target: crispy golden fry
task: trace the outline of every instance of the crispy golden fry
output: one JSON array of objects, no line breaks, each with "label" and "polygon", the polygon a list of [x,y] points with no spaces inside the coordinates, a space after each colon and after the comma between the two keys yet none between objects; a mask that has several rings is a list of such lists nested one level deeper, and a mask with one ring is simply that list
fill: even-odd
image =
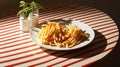
[{"label": "crispy golden fry", "polygon": [[44,44],[52,46],[56,46],[61,48],[62,47],[67,48],[71,48],[80,43],[86,40],[89,36],[89,35],[83,32],[79,27],[75,26],[74,26],[70,24],[67,26],[64,25],[57,22],[48,22],[47,24],[43,24],[42,27],[43,28],[39,31],[38,35],[38,39],[39,38],[42,44]]}]

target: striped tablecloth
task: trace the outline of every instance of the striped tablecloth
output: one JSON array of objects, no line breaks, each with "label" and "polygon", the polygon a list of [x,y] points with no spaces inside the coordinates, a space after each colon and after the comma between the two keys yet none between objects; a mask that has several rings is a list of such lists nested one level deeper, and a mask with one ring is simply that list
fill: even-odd
[{"label": "striped tablecloth", "polygon": [[41,10],[40,13],[39,22],[42,22],[48,20],[63,18],[79,20],[84,23],[87,24],[93,28],[95,32],[95,38],[92,42],[92,43],[82,48],[76,50],[68,51],[55,51],[42,48],[33,42],[31,38],[29,33],[23,33],[19,28],[19,21],[18,17],[14,16],[9,16],[5,18],[0,20],[0,67],[62,67],[60,66],[67,67],[67,66],[74,67],[86,67],[102,58],[110,52],[115,46],[118,40],[118,37],[119,35],[117,26],[113,20],[107,15],[103,12],[94,8],[82,5],[70,4],[61,4],[63,5],[57,4],[49,4],[44,6],[45,8],[45,10]]}]

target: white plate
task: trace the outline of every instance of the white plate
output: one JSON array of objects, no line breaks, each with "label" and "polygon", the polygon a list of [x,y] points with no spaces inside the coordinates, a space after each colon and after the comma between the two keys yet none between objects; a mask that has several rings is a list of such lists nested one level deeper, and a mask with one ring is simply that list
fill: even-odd
[{"label": "white plate", "polygon": [[[94,30],[89,26],[88,25],[76,20],[70,20],[72,21],[68,20],[62,20],[58,19],[60,20],[56,19],[58,20],[51,20],[53,21],[57,21],[61,23],[65,23],[66,25],[67,22],[71,22],[72,25],[76,25],[84,31],[86,31],[84,32],[89,34],[89,36],[88,40],[85,41],[71,48],[59,48],[55,46],[52,46],[41,44],[39,39],[38,38],[38,31],[41,29],[36,27],[35,27],[31,29],[30,34],[33,41],[40,46],[48,49],[57,50],[71,50],[80,48],[87,45],[91,42],[92,42],[93,38],[94,40],[95,35]],[[44,23],[45,23],[44,21],[41,25]]]}]

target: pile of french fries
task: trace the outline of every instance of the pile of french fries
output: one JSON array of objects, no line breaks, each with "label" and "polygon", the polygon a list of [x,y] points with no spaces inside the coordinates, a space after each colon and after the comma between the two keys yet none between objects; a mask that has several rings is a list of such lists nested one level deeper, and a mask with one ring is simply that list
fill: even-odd
[{"label": "pile of french fries", "polygon": [[63,24],[61,24],[58,22],[48,22],[47,24],[43,24],[41,28],[41,29],[38,34],[38,38],[39,38],[41,43],[46,45],[55,46],[62,48],[62,47],[67,48],[71,48],[86,40],[87,38],[88,40],[89,35],[83,32],[80,28],[75,25],[74,26],[70,24],[67,26]]}]

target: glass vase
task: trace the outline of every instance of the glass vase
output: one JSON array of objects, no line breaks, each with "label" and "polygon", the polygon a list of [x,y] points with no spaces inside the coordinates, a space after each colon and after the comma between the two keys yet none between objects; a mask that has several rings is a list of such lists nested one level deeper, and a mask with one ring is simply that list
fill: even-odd
[{"label": "glass vase", "polygon": [[39,17],[39,10],[38,9],[33,11],[32,11],[30,15],[30,25],[31,27],[35,27],[38,23]]},{"label": "glass vase", "polygon": [[20,23],[20,30],[24,32],[29,32],[30,30],[30,17],[29,17],[25,19],[24,18],[23,14],[22,16],[21,14],[19,19]]}]

